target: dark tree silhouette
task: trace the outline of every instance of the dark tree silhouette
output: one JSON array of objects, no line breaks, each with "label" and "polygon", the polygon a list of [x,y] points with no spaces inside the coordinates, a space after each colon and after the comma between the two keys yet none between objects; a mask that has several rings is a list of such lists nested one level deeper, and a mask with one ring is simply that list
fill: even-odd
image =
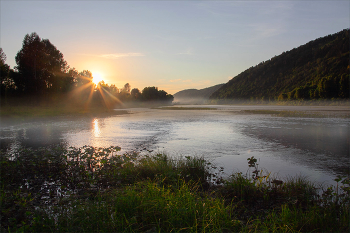
[{"label": "dark tree silhouette", "polygon": [[6,64],[6,56],[1,47],[0,50],[0,83],[3,88],[4,85],[4,89],[7,85],[6,86],[6,81],[8,77],[10,69],[9,65]]},{"label": "dark tree silhouette", "polygon": [[131,90],[131,98],[134,100],[140,100],[142,96],[140,90],[137,88],[135,88]]},{"label": "dark tree silhouette", "polygon": [[15,82],[20,91],[24,92],[26,94],[32,94],[42,95],[46,93],[56,91],[54,92],[67,90],[69,85],[73,84],[73,79],[66,74],[68,66],[63,57],[63,54],[47,39],[41,39],[35,32],[31,34],[27,34],[24,38],[22,48],[16,55],[16,68],[19,74],[16,78]]},{"label": "dark tree silhouette", "polygon": [[158,88],[153,86],[154,87],[145,87],[142,92],[142,95],[145,100],[157,100],[158,98]]},{"label": "dark tree silhouette", "polygon": [[88,70],[83,70],[83,71],[79,73],[80,74],[76,76],[77,86],[80,86],[88,84],[92,82],[93,78],[92,73]]},{"label": "dark tree silhouette", "polygon": [[153,86],[154,87],[145,87],[142,92],[142,96],[144,100],[151,101],[163,101],[172,102],[174,98],[174,97],[163,90],[158,90],[158,88]]},{"label": "dark tree silhouette", "polygon": [[0,50],[0,93],[2,97],[5,97],[3,102],[2,100],[1,103],[6,103],[7,101],[7,95],[15,90],[16,88],[13,78],[14,74],[14,72],[11,68],[10,70],[10,66],[5,63],[6,61],[6,56],[1,47]]},{"label": "dark tree silhouette", "polygon": [[122,92],[129,93],[130,93],[131,87],[129,83],[126,83],[123,88],[122,91]]},{"label": "dark tree silhouette", "polygon": [[118,95],[119,99],[123,101],[126,101],[130,99],[130,93],[131,87],[129,83],[126,83],[123,88],[120,89],[120,93]]}]

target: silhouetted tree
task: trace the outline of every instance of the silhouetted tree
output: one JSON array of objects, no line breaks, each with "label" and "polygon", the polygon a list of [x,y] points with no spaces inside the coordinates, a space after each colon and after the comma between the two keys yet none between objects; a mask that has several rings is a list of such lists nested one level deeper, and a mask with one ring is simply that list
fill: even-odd
[{"label": "silhouetted tree", "polygon": [[37,94],[41,95],[50,91],[60,91],[63,89],[67,90],[67,86],[72,85],[72,81],[66,73],[68,67],[66,61],[64,60],[63,55],[48,39],[41,39],[35,32],[31,34],[27,34],[24,38],[22,48],[16,55],[16,68],[19,74],[16,78],[15,82],[20,91],[22,91],[27,94]]},{"label": "silhouetted tree", "polygon": [[163,90],[158,90],[158,88],[153,86],[154,87],[145,87],[142,92],[142,96],[144,100],[153,101],[163,101],[172,102],[174,98],[174,97]]},{"label": "silhouetted tree", "polygon": [[78,74],[76,77],[77,86],[81,86],[92,83],[93,78],[92,73],[88,70],[84,70]]},{"label": "silhouetted tree", "polygon": [[14,92],[16,88],[13,78],[14,75],[11,75],[15,72],[11,69],[10,70],[10,66],[5,63],[6,61],[6,56],[1,47],[0,50],[0,93],[2,97],[5,97],[4,101],[2,101],[2,103],[6,103],[8,94],[11,94],[11,92]]},{"label": "silhouetted tree", "polygon": [[114,85],[116,84],[111,84],[109,87],[109,91],[112,95],[116,96],[119,92],[119,89]]},{"label": "silhouetted tree", "polygon": [[0,82],[1,86],[6,86],[6,80],[8,77],[10,69],[9,65],[6,64],[6,56],[1,47],[0,49]]},{"label": "silhouetted tree", "polygon": [[140,90],[137,88],[135,88],[131,90],[131,96],[133,100],[140,100],[142,96]]},{"label": "silhouetted tree", "polygon": [[119,95],[118,93],[118,98],[123,101],[127,101],[130,97],[130,93],[131,87],[129,83],[126,83],[123,88],[121,88]]},{"label": "silhouetted tree", "polygon": [[153,86],[154,87],[145,87],[142,91],[142,93],[143,99],[148,100],[157,100],[158,98],[158,88]]},{"label": "silhouetted tree", "polygon": [[129,93],[130,93],[131,87],[129,83],[126,83],[123,88],[122,91],[122,92]]},{"label": "silhouetted tree", "polygon": [[68,73],[68,75],[72,80],[73,84],[73,88],[79,85],[78,84],[78,83],[80,76],[79,72],[73,67],[74,68],[71,68],[69,69],[67,75]]}]

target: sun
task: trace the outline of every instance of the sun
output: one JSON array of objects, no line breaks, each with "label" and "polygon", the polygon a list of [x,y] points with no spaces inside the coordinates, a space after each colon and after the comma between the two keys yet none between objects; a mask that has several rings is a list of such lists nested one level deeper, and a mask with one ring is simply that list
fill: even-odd
[{"label": "sun", "polygon": [[101,73],[95,72],[91,75],[93,76],[92,82],[97,85],[99,82],[103,81],[103,77],[102,77]]}]

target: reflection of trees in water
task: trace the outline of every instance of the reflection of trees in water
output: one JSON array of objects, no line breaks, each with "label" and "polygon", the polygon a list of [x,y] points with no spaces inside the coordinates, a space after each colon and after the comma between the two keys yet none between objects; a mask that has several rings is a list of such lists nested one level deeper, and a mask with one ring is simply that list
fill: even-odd
[{"label": "reflection of trees in water", "polygon": [[73,120],[69,118],[58,121],[51,120],[47,122],[41,122],[25,123],[22,125],[6,128],[8,129],[1,129],[0,148],[2,150],[14,150],[22,148],[31,148],[36,149],[42,147],[54,147],[59,145],[65,147],[68,145],[68,141],[66,133],[71,132],[80,132],[85,131],[90,132],[94,139],[100,138],[102,133],[102,129],[104,126],[104,118],[82,117],[84,118],[74,118]]},{"label": "reflection of trees in water", "polygon": [[286,147],[290,147],[302,150],[306,153],[301,156],[296,155],[293,159],[300,162],[316,167],[323,170],[326,169],[338,173],[344,174],[349,173],[349,168],[350,164],[349,157],[349,127],[339,124],[330,124],[319,122],[315,124],[308,122],[293,122],[289,120],[289,122],[275,122],[271,125],[268,123],[258,126],[249,126],[245,128],[245,132],[249,135],[263,140],[272,141]]},{"label": "reflection of trees in water", "polygon": [[6,131],[1,132],[2,136],[1,143],[1,150],[13,150],[21,148],[31,148],[36,149],[42,147],[50,147],[60,145],[66,145],[62,135],[62,131],[50,126],[40,126],[42,127],[28,128],[24,128],[16,130]]}]

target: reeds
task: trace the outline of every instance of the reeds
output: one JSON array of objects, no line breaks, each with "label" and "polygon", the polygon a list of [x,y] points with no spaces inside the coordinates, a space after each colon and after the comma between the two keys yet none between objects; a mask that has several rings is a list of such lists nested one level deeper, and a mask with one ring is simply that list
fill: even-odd
[{"label": "reeds", "polygon": [[259,168],[254,157],[248,158],[248,170],[246,174],[235,173],[228,177],[220,177],[220,172],[209,162],[201,157],[172,158],[164,154],[155,154],[142,157],[135,153],[119,155],[120,147],[100,148],[86,146],[81,148],[57,148],[33,150],[27,149],[10,154],[2,152],[0,157],[1,169],[1,232],[25,231],[36,232],[262,232],[275,232],[324,231],[345,232],[349,231],[349,211],[350,183],[348,178],[337,177],[338,186],[326,188],[319,187],[301,176],[279,180],[268,173],[264,174]]}]

